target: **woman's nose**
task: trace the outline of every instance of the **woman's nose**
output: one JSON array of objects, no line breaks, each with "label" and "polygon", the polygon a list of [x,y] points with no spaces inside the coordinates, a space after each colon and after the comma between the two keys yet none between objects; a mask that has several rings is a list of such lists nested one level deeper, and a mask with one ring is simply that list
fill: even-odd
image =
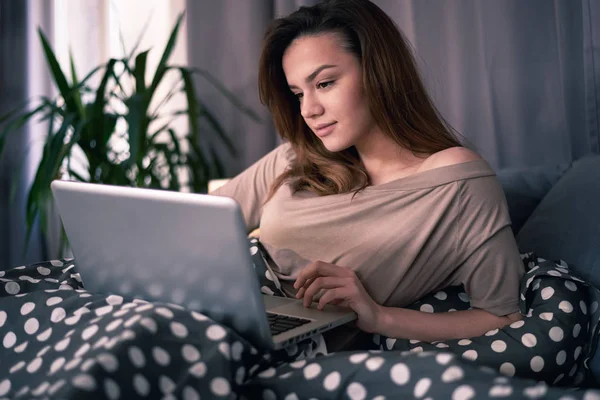
[{"label": "woman's nose", "polygon": [[323,113],[323,107],[322,105],[315,96],[310,96],[304,95],[301,105],[301,114],[305,119],[319,115]]}]

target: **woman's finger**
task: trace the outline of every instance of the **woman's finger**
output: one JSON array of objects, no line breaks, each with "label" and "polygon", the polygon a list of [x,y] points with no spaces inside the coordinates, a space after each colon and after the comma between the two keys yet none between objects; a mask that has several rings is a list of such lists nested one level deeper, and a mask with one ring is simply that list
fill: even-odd
[{"label": "woman's finger", "polygon": [[325,289],[330,289],[337,288],[343,286],[347,284],[347,280],[343,278],[336,277],[318,276],[312,283],[305,291],[303,295],[304,301],[304,305],[308,306],[311,304],[314,297],[320,290]]},{"label": "woman's finger", "polygon": [[340,267],[335,265],[319,261],[317,261],[310,264],[301,271],[300,272],[294,284],[294,287],[297,288],[304,286],[306,281],[311,278],[315,278],[317,276],[334,276],[341,277],[348,276],[349,272],[347,268]]},{"label": "woman's finger", "polygon": [[336,288],[327,290],[324,294],[319,300],[317,308],[321,311],[325,306],[325,305],[330,303],[334,301],[341,301],[339,302],[347,301],[348,293],[348,287],[344,286]]}]

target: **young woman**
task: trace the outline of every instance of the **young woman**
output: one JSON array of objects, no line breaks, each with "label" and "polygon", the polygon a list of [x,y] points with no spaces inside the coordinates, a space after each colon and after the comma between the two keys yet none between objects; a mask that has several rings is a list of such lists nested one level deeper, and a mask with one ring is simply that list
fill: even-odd
[{"label": "young woman", "polygon": [[[318,305],[335,304],[351,308],[358,314],[357,329],[390,337],[431,341],[478,336],[521,319],[518,310],[519,283],[525,271],[511,229],[505,197],[492,169],[479,155],[463,146],[435,108],[421,80],[409,45],[391,19],[369,0],[329,0],[273,21],[265,36],[259,71],[260,98],[272,113],[276,127],[285,142],[213,194],[231,197],[240,203],[249,231],[260,226],[260,239],[277,265],[274,271],[288,293],[304,300],[305,306],[318,299]],[[430,313],[402,308],[432,292],[458,284],[463,284],[471,302],[471,310],[446,313]],[[329,351],[347,349],[358,331],[336,330],[326,338]]]}]

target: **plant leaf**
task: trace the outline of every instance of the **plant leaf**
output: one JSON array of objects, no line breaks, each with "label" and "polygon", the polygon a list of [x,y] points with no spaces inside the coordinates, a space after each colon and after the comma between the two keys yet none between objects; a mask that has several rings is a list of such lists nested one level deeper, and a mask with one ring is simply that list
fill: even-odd
[{"label": "plant leaf", "polygon": [[167,70],[167,66],[166,64],[175,46],[179,29],[185,13],[180,13],[176,23],[171,33],[168,41],[160,60],[153,79],[150,88],[150,92],[148,100],[150,104],[151,99],[163,77]]},{"label": "plant leaf", "polygon": [[146,69],[147,58],[149,50],[148,50],[141,53],[137,56],[135,60],[134,75],[136,83],[136,90],[138,93],[142,93],[146,91],[145,77]]}]

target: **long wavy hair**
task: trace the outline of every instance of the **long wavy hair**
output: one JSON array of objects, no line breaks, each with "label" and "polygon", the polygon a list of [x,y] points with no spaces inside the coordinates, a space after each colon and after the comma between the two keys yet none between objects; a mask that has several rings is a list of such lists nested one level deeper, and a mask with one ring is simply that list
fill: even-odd
[{"label": "long wavy hair", "polygon": [[363,87],[371,113],[381,130],[398,144],[414,153],[431,154],[451,147],[462,146],[453,131],[437,110],[426,90],[417,68],[409,43],[389,16],[369,0],[326,0],[314,6],[303,6],[288,16],[273,20],[265,33],[259,65],[258,83],[260,100],[272,113],[275,126],[281,137],[291,144],[296,156],[287,170],[277,177],[270,190],[269,200],[285,181],[289,181],[293,192],[308,190],[321,195],[339,194],[353,191],[357,193],[369,185],[369,177],[354,146],[339,152],[330,152],[309,128],[301,115],[299,102],[288,87],[282,64],[282,59],[285,51],[296,38],[331,33],[339,35],[343,48],[357,57],[361,64]]}]

